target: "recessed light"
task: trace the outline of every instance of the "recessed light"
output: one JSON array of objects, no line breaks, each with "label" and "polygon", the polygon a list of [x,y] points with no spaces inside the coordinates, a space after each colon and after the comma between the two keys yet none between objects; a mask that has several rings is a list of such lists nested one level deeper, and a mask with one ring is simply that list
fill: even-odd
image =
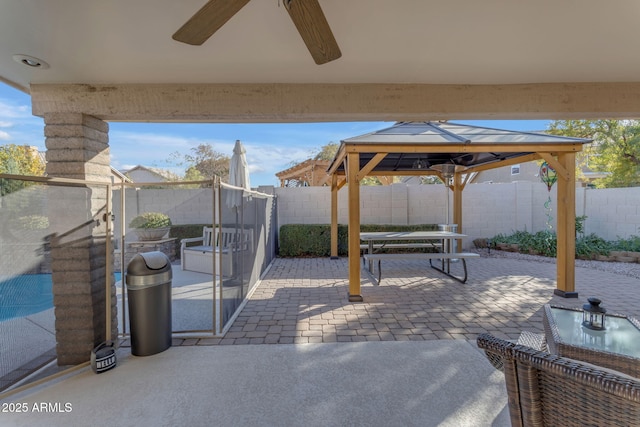
[{"label": "recessed light", "polygon": [[33,68],[45,69],[49,68],[49,64],[42,60],[33,56],[18,54],[13,55],[13,59],[17,62]]}]

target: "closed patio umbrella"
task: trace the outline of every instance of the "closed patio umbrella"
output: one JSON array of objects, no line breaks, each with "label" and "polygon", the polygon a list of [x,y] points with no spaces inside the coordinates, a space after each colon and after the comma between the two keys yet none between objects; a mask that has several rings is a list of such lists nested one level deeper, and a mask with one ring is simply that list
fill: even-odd
[{"label": "closed patio umbrella", "polygon": [[[240,227],[244,229],[243,201],[245,190],[250,190],[250,181],[248,164],[246,158],[246,151],[240,140],[236,140],[232,156],[230,161],[229,176],[229,184],[233,186],[242,188],[242,191],[235,189],[229,189],[226,200],[227,206],[235,211],[235,223],[236,231],[238,228],[238,219],[240,219]],[[241,255],[237,261],[239,261],[240,283],[242,287],[241,298],[244,298],[243,271],[243,258]],[[240,235],[236,232],[236,241],[240,241]],[[234,253],[234,258],[243,252],[239,251]],[[247,199],[251,197],[247,195]]]},{"label": "closed patio umbrella", "polygon": [[[240,140],[236,140],[232,156],[230,161],[229,176],[229,184],[246,190],[250,190],[250,181],[248,164],[246,158],[246,151]],[[242,193],[238,191],[230,191],[227,196],[227,205],[231,208],[236,208],[242,205]]]}]

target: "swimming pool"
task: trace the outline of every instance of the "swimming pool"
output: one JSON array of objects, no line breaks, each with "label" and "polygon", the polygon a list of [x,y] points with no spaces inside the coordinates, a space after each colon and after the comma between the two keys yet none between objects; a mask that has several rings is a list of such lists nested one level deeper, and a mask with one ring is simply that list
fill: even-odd
[{"label": "swimming pool", "polygon": [[[25,274],[8,278],[4,278],[0,279],[0,321],[6,320],[18,317],[23,317],[49,309],[53,307],[52,283],[51,274]],[[115,273],[116,281],[120,280],[120,273]]]},{"label": "swimming pool", "polygon": [[50,274],[27,274],[0,280],[0,321],[6,320],[17,317],[21,317],[36,313],[53,307],[52,283]]}]

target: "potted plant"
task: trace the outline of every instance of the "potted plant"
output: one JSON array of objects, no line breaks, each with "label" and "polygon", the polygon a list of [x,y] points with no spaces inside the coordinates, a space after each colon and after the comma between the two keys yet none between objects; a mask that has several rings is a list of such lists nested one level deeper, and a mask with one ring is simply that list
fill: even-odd
[{"label": "potted plant", "polygon": [[140,241],[151,241],[160,239],[169,231],[172,224],[170,218],[165,214],[157,212],[147,212],[135,217],[129,224],[129,227],[133,229]]}]

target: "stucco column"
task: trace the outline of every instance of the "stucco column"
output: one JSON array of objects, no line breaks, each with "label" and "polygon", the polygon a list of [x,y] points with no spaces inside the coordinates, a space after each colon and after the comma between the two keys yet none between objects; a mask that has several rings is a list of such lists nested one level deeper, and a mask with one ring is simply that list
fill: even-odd
[{"label": "stucco column", "polygon": [[[55,322],[58,365],[78,364],[89,360],[92,348],[106,339],[106,279],[107,247],[104,221],[107,207],[107,186],[85,185],[81,186],[53,186],[49,189],[48,206],[52,234],[50,243],[52,263],[53,294],[56,318]],[[108,124],[100,119],[79,113],[49,113],[44,115],[47,153],[47,173],[49,177],[74,179],[110,183],[110,160],[108,144]],[[113,275],[109,278],[111,293],[111,334],[114,339],[117,335],[117,325],[115,287]]]}]

